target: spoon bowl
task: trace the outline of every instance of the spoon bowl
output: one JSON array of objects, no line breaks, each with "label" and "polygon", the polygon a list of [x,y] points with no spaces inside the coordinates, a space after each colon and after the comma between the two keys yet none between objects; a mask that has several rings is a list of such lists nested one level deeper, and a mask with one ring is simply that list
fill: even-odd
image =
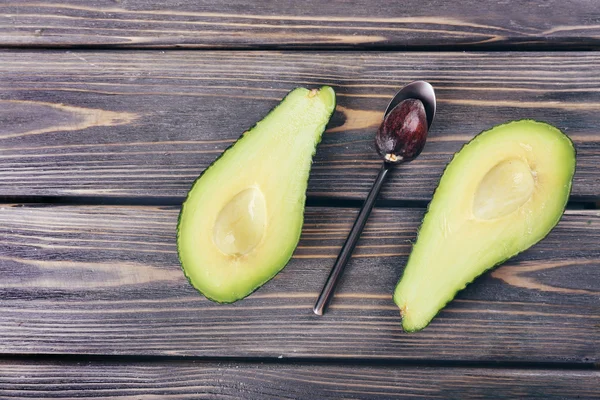
[{"label": "spoon bowl", "polygon": [[422,81],[415,81],[403,87],[400,91],[399,90],[389,103],[384,114],[384,119],[401,101],[408,99],[417,99],[422,102],[425,110],[428,128],[430,128],[435,116],[436,110],[436,98],[434,89],[428,82]]}]

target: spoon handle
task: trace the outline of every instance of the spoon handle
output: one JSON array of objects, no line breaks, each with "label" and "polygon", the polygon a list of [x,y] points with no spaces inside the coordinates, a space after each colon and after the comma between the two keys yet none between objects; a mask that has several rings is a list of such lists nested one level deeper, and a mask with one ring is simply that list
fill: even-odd
[{"label": "spoon handle", "polygon": [[330,302],[337,283],[344,269],[347,262],[350,258],[352,253],[371,212],[391,165],[384,162],[372,187],[363,205],[341,250],[312,311],[318,315],[322,315]]}]

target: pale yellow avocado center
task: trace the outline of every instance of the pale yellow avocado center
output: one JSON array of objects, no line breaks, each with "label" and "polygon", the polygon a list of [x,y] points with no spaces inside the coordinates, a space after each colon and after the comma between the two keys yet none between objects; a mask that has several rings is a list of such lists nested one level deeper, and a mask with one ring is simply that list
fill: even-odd
[{"label": "pale yellow avocado center", "polygon": [[222,253],[232,256],[240,256],[251,252],[261,241],[264,236],[267,218],[267,213],[265,197],[258,187],[250,187],[238,193],[222,208],[217,217],[213,229],[213,240],[215,245]]},{"label": "pale yellow avocado center", "polygon": [[515,211],[529,200],[533,194],[535,189],[535,174],[530,168],[527,162],[520,159],[509,159],[499,163],[489,170],[480,183],[475,193],[473,205],[473,213],[476,218],[482,220],[489,220],[499,218],[509,214]]}]

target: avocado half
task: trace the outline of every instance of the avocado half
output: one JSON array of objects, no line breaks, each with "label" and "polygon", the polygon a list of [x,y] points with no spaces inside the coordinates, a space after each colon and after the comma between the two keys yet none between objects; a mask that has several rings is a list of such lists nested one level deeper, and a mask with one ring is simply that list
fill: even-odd
[{"label": "avocado half", "polygon": [[570,193],[576,162],[576,153],[571,140],[558,129],[548,124],[531,120],[520,120],[497,126],[478,135],[458,152],[447,166],[431,201],[401,279],[395,289],[394,300],[400,309],[403,329],[408,332],[422,330],[454,296],[482,273],[527,249],[544,238],[559,221],[564,211]]},{"label": "avocado half", "polygon": [[177,245],[179,258],[184,272],[191,284],[209,299],[222,303],[231,303],[245,297],[276,275],[289,261],[299,241],[302,227],[307,185],[313,155],[335,107],[335,94],[332,88],[325,86],[317,90],[298,88],[292,91],[262,120],[246,132],[213,163],[203,173],[193,184],[181,209],[177,230]]}]

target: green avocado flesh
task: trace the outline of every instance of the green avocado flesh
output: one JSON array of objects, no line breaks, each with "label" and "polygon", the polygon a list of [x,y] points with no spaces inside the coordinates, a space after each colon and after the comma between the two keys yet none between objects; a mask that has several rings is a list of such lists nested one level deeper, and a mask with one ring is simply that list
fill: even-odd
[{"label": "green avocado flesh", "polygon": [[289,261],[298,243],[302,227],[307,185],[313,155],[335,107],[335,94],[332,88],[326,86],[316,90],[298,88],[290,92],[281,103],[229,148],[194,182],[181,209],[177,234],[178,254],[185,274],[192,285],[209,299],[222,303],[231,303],[245,297],[276,275]]},{"label": "green avocado flesh", "polygon": [[556,128],[547,124],[530,120],[523,120],[500,125],[481,133],[459,151],[448,165],[440,181],[426,214],[402,277],[395,289],[394,300],[400,309],[403,329],[408,332],[422,330],[445,305],[453,299],[456,293],[488,269],[527,249],[545,237],[561,218],[569,196],[576,162],[574,147],[569,138]]}]

